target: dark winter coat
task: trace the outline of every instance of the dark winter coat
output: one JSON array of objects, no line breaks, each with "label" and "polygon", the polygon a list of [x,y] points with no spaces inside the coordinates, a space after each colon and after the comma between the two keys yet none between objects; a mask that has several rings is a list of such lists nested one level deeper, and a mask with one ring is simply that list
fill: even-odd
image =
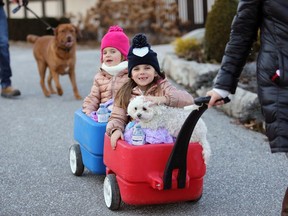
[{"label": "dark winter coat", "polygon": [[[266,130],[272,152],[288,152],[288,0],[240,0],[236,15],[233,20],[232,25],[230,40],[227,44],[225,52],[214,88],[224,89],[232,93],[235,93],[240,74],[244,65],[251,48],[253,42],[256,38],[258,29],[260,29],[260,33],[261,46],[257,62],[257,70],[258,92],[259,99],[261,104],[266,123]],[[277,69],[280,69],[280,79],[276,79],[272,82],[272,77],[274,76]]]}]

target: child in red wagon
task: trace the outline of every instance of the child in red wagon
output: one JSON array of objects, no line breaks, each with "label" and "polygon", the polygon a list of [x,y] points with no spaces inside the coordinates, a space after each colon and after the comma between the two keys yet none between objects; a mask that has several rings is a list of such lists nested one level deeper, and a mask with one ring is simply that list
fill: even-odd
[{"label": "child in red wagon", "polygon": [[102,65],[98,73],[95,75],[93,84],[91,90],[89,94],[84,100],[82,107],[82,111],[89,116],[90,116],[95,120],[97,120],[96,112],[99,107],[100,103],[106,103],[107,107],[112,103],[116,93],[121,86],[128,81],[128,73],[127,66],[128,68],[127,56],[129,49],[129,39],[121,27],[117,26],[111,26],[108,31],[104,36],[101,41],[101,61]]},{"label": "child in red wagon", "polygon": [[140,95],[144,95],[146,100],[150,101],[154,104],[163,104],[174,107],[182,107],[193,104],[194,101],[192,96],[187,92],[183,90],[179,90],[168,81],[164,73],[160,69],[156,53],[152,50],[144,34],[138,34],[133,38],[133,42],[128,54],[128,77],[130,78],[119,90],[116,95],[111,115],[107,125],[106,132],[111,138],[111,145],[114,150],[116,147],[116,143],[118,139],[124,139],[123,135],[125,127],[129,123],[129,118],[127,115],[127,107],[131,99]]}]

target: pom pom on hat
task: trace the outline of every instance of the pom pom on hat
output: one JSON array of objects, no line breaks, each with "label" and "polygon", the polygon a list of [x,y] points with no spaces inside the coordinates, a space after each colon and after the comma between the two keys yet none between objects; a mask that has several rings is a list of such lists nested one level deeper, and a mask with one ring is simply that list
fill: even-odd
[{"label": "pom pom on hat", "polygon": [[152,50],[150,45],[147,40],[146,36],[143,34],[138,34],[136,35],[135,35],[132,41],[132,45],[129,50],[128,57],[128,77],[131,77],[131,73],[133,68],[138,65],[143,64],[147,64],[153,66],[153,67],[158,74],[163,78],[165,78],[165,76],[160,70],[159,63],[157,57],[157,53],[156,53]]},{"label": "pom pom on hat", "polygon": [[101,63],[103,60],[103,49],[107,47],[111,47],[115,48],[120,51],[123,56],[127,59],[127,55],[129,50],[130,42],[129,44],[129,39],[120,26],[116,25],[115,26],[111,26],[108,31],[103,37],[101,41]]},{"label": "pom pom on hat", "polygon": [[146,36],[143,34],[137,34],[133,39],[132,43],[132,47],[137,48],[141,48],[146,46],[149,47],[151,46],[148,44]]}]

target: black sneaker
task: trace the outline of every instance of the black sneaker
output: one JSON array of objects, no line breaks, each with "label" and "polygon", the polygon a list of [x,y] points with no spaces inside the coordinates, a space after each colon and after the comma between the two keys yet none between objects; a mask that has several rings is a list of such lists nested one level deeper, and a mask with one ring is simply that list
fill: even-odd
[{"label": "black sneaker", "polygon": [[13,98],[13,97],[21,95],[21,92],[17,89],[12,88],[14,87],[9,86],[5,88],[2,88],[1,95],[2,97],[9,98]]}]

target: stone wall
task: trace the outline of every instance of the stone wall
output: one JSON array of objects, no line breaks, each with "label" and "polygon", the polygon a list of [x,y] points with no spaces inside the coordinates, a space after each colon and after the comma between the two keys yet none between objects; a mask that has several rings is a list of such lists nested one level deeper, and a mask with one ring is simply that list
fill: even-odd
[{"label": "stone wall", "polygon": [[[194,61],[187,61],[183,59],[178,58],[175,54],[171,53],[167,53],[164,57],[162,63],[162,68],[168,76],[177,83],[182,85],[191,93],[196,96],[205,96],[206,92],[211,89],[213,85],[213,81],[220,67],[219,64],[198,63]],[[255,120],[262,121],[262,117],[259,103],[257,94],[246,90],[242,88],[238,87],[235,94],[230,96],[231,102],[220,107],[220,105],[218,108],[224,111],[228,115],[232,117],[236,118],[243,122],[249,122],[249,120]]]}]

